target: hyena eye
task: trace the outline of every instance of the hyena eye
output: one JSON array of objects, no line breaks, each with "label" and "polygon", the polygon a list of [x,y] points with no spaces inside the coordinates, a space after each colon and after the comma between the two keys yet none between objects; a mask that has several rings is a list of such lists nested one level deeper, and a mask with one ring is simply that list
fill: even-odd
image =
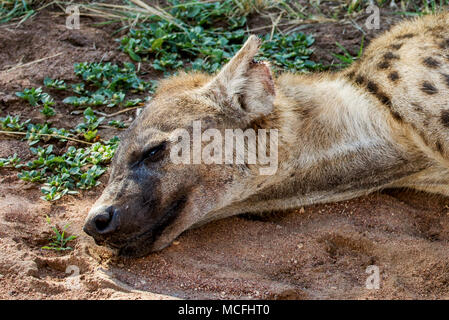
[{"label": "hyena eye", "polygon": [[142,156],[141,161],[146,161],[155,162],[161,159],[164,151],[166,147],[166,143],[164,142],[143,152]]}]

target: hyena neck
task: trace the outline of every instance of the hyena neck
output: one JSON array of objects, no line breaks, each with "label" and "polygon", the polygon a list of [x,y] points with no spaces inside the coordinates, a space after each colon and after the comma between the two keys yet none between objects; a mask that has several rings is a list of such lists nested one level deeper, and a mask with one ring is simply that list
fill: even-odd
[{"label": "hyena neck", "polygon": [[271,116],[264,120],[261,126],[267,129],[279,129],[279,166],[275,176],[257,176],[245,188],[247,198],[236,205],[240,211],[263,211],[293,208],[315,203],[338,201],[360,196],[387,186],[392,186],[402,178],[423,169],[425,165],[422,159],[411,159],[407,150],[398,143],[397,130],[391,120],[366,93],[351,84],[338,75],[320,76],[296,76],[288,74],[280,77],[277,82],[275,108]]}]

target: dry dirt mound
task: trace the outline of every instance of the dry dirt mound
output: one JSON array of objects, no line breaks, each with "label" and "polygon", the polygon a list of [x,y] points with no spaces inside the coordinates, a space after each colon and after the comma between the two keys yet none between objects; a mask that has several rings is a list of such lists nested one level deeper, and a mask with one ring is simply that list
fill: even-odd
[{"label": "dry dirt mound", "polygon": [[[103,188],[99,187],[76,196],[68,196],[54,203],[42,202],[38,186],[17,180],[16,171],[2,168],[0,174],[0,299],[53,298],[58,299],[145,298],[164,299],[168,296],[182,298],[259,298],[282,299],[358,298],[449,298],[449,254],[447,249],[449,237],[449,199],[405,191],[390,191],[336,204],[311,206],[301,210],[274,215],[261,219],[238,217],[222,220],[185,233],[169,248],[145,258],[129,260],[112,257],[108,250],[94,245],[82,231],[83,221],[90,207]],[[64,20],[43,13],[18,28],[0,27],[0,72],[9,69],[20,61],[24,63],[61,53],[52,59],[0,74],[0,116],[15,114],[38,121],[43,119],[37,110],[31,108],[14,96],[14,92],[30,86],[41,86],[44,76],[69,80],[73,77],[73,64],[82,61],[101,61],[124,62],[129,58],[119,51],[110,30],[85,27],[80,31],[68,32],[64,26]],[[328,24],[309,27],[307,31],[317,34],[317,44],[322,47],[331,46],[336,40],[357,52],[359,42],[349,27]],[[44,218],[45,214],[61,227],[70,221],[69,233],[81,235],[74,243],[74,250],[67,253],[40,250],[51,235]],[[30,157],[27,143],[3,136],[0,140],[0,158],[16,153],[24,160]],[[366,268],[371,265],[379,266],[381,279],[379,291],[365,289]],[[55,127],[71,127],[75,119],[58,106]],[[315,59],[327,59],[328,50],[318,50]]]}]

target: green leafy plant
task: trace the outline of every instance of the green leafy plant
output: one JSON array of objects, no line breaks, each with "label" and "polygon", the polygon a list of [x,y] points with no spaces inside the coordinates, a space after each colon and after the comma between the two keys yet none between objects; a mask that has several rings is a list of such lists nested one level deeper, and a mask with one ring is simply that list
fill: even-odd
[{"label": "green leafy plant", "polygon": [[23,92],[16,92],[16,95],[21,98],[27,100],[32,107],[36,106],[40,102],[42,94],[43,94],[42,89],[41,87],[37,88],[28,88],[23,90]]},{"label": "green leafy plant", "polygon": [[449,5],[449,0],[401,0],[399,7],[401,11],[396,12],[396,14],[408,16],[420,16],[428,14],[433,14],[441,10],[443,10],[444,6]]},{"label": "green leafy plant", "polygon": [[42,140],[46,142],[53,138],[59,139],[62,141],[66,141],[69,136],[71,136],[70,132],[64,129],[59,129],[50,127],[48,123],[44,124],[35,124],[31,123],[29,119],[21,123],[20,116],[15,116],[7,115],[6,117],[0,118],[0,127],[3,131],[7,131],[15,134],[20,133],[25,136],[25,140],[28,140],[29,145],[34,145]]},{"label": "green leafy plant", "polygon": [[82,133],[86,141],[90,141],[94,140],[97,136],[98,129],[97,131],[97,129],[99,125],[103,122],[105,118],[103,117],[97,118],[94,113],[92,109],[89,107],[84,112],[84,122],[81,123],[76,126],[75,131],[78,133]]},{"label": "green leafy plant", "polygon": [[113,156],[119,142],[118,138],[114,138],[103,144],[98,142],[87,148],[77,148],[70,146],[65,153],[58,155],[54,154],[52,144],[45,148],[39,146],[30,148],[35,157],[24,166],[30,170],[24,170],[18,174],[19,178],[25,181],[38,182],[45,182],[41,189],[43,194],[42,199],[49,201],[54,201],[59,199],[66,194],[77,194],[76,189],[88,189],[98,185],[98,178],[107,170],[101,165],[109,163]]},{"label": "green leafy plant", "polygon": [[124,103],[124,107],[132,107],[138,105],[142,105],[143,101],[142,99],[138,98],[134,99],[127,100],[125,104]]},{"label": "green leafy plant", "polygon": [[56,114],[55,110],[48,105],[49,104],[44,104],[44,105],[41,111],[39,111],[47,117],[54,116]]},{"label": "green leafy plant", "polygon": [[59,90],[65,90],[67,89],[67,85],[65,84],[64,80],[59,80],[53,79],[46,77],[44,80],[44,84],[47,88],[51,88]]},{"label": "green leafy plant", "polygon": [[8,115],[5,117],[0,118],[0,126],[2,130],[9,131],[23,131],[25,130],[27,125],[30,121],[31,120],[28,120],[24,122],[20,122],[20,116],[14,116]]},{"label": "green leafy plant", "polygon": [[48,142],[52,138],[56,138],[62,141],[66,141],[65,137],[71,136],[70,132],[62,127],[61,129],[50,127],[48,123],[42,124],[34,124],[27,122],[27,129],[26,133],[25,138],[28,142],[30,146],[36,144],[42,140]]},{"label": "green leafy plant", "polygon": [[66,224],[60,231],[56,226],[52,226],[50,218],[46,214],[45,219],[46,217],[46,222],[50,225],[52,230],[54,234],[50,240],[50,241],[49,245],[41,247],[45,250],[65,251],[69,250],[73,250],[73,248],[69,246],[68,247],[68,242],[75,240],[78,236],[74,235],[66,236],[66,231],[70,224]]}]

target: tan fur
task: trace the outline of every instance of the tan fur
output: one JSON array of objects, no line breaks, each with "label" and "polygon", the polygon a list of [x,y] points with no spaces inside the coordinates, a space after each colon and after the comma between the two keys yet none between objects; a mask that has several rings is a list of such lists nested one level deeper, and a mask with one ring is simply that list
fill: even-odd
[{"label": "tan fur", "polygon": [[[191,130],[192,120],[202,120],[207,128],[262,128],[279,130],[279,168],[274,176],[262,176],[257,173],[258,166],[216,165],[176,165],[164,160],[150,168],[162,176],[155,188],[159,203],[171,203],[177,194],[186,192],[187,204],[175,219],[149,247],[150,251],[162,249],[184,230],[209,221],[245,212],[261,212],[294,208],[304,205],[349,199],[387,187],[408,187],[449,196],[449,14],[445,13],[402,23],[371,43],[361,60],[342,72],[305,75],[285,73],[273,80],[268,63],[253,63],[260,41],[253,35],[232,60],[214,77],[201,74],[183,74],[164,81],[152,102],[135,122],[121,146],[116,157],[110,183],[87,218],[87,224],[107,205],[123,207],[131,202],[122,186],[130,175],[126,166],[133,154],[139,154],[144,146],[155,144],[159,141],[173,141],[173,134],[178,127]],[[132,232],[128,232],[124,237],[132,238]],[[145,228],[134,227],[138,233]]]}]

